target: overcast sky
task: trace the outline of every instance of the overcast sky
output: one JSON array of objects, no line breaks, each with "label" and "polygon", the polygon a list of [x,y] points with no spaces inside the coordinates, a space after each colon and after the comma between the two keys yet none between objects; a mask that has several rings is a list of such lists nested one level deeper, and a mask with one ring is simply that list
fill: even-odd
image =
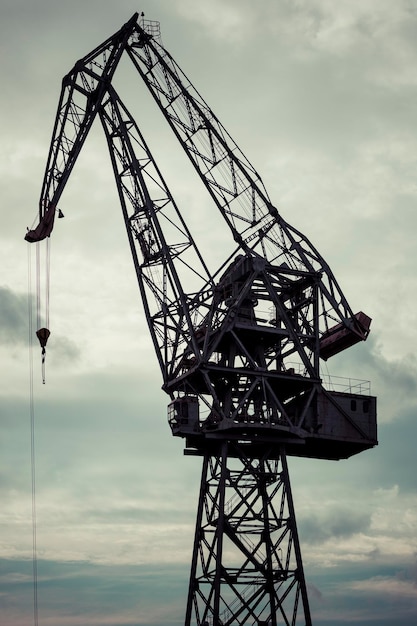
[{"label": "overcast sky", "polygon": [[[352,308],[373,317],[370,340],[328,361],[329,374],[371,380],[371,392],[378,397],[379,447],[343,462],[290,459],[290,469],[314,625],[416,625],[417,617],[416,338],[416,310],[417,0],[210,0],[143,0],[141,7],[129,0],[71,0],[2,0],[0,11],[1,115],[0,179],[2,227],[0,231],[0,417],[0,623],[4,626],[27,626],[33,618],[28,311],[28,245],[22,238],[35,217],[61,82],[75,62],[117,30],[138,10],[161,23],[163,42],[263,178],[270,197],[285,218],[309,238],[331,266]],[[41,383],[40,348],[34,347],[34,371],[39,624],[43,626],[166,626],[183,624],[201,461],[182,455],[182,440],[172,439],[166,420],[166,399],[146,325],[105,144],[99,125],[92,131],[59,205],[66,218],[58,222],[52,236],[50,326],[52,332],[47,354],[46,386]],[[118,92],[132,110],[188,223],[196,229],[197,243],[211,255],[228,232],[212,213],[214,209],[139,79],[126,63],[116,77]]]}]

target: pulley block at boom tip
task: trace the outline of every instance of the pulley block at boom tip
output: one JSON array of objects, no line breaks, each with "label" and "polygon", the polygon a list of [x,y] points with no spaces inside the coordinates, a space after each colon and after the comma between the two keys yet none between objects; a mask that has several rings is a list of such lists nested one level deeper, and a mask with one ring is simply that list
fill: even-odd
[{"label": "pulley block at boom tip", "polygon": [[51,205],[46,211],[36,228],[32,230],[28,229],[24,239],[30,243],[38,242],[48,237],[49,237],[53,229],[54,222],[55,218],[55,214],[57,211],[57,217],[60,219],[64,217],[64,215],[61,210]]}]

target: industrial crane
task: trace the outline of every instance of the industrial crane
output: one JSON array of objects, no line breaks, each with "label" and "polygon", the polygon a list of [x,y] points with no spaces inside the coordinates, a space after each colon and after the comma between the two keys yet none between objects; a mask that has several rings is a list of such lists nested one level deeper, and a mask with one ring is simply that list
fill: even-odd
[{"label": "industrial crane", "polygon": [[[143,305],[169,402],[168,419],[172,434],[185,440],[184,454],[202,456],[202,470],[188,596],[185,611],[185,626],[312,624],[287,464],[287,455],[337,460],[346,458],[377,445],[375,397],[348,388],[337,391],[325,389],[320,372],[320,362],[367,338],[372,320],[362,312],[354,314],[327,263],[304,235],[286,222],[271,202],[260,176],[162,44],[159,23],[135,14],[120,30],[80,60],[64,78],[41,194],[38,226],[26,233],[26,241],[37,242],[50,236],[61,196],[95,118],[99,117],[105,134]],[[123,55],[130,59],[196,171],[230,231],[230,245],[220,266],[213,268],[200,251],[137,124],[113,86],[112,78]]]}]

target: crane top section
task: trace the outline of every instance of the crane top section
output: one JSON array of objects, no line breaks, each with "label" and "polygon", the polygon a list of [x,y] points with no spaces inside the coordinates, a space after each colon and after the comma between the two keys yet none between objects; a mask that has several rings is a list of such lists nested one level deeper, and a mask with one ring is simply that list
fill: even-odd
[{"label": "crane top section", "polygon": [[[263,258],[268,264],[284,268],[287,274],[305,272],[319,277],[322,296],[326,300],[323,332],[327,334],[327,347],[322,357],[339,351],[337,346],[342,346],[339,324],[349,332],[344,345],[365,339],[369,331],[370,318],[354,315],[328,265],[307,238],[283,219],[271,202],[259,175],[201,96],[160,41],[160,22],[144,20],[144,15],[136,13],[121,29],[76,63],[71,71],[63,78],[60,98],[39,203],[39,222],[35,229],[27,231],[26,240],[33,243],[51,235],[59,200],[89,131],[110,91],[114,74],[123,55],[129,57],[197,172],[230,230],[235,246],[229,255],[230,260],[240,253]],[[334,342],[332,338],[337,332],[339,340]]]},{"label": "crane top section", "polygon": [[[317,420],[318,412],[332,408],[334,399],[322,395],[318,359],[326,359],[368,337],[371,319],[362,312],[354,314],[328,265],[305,235],[289,224],[272,204],[261,177],[161,42],[159,22],[145,20],[136,13],[121,29],[76,63],[71,71],[64,76],[39,203],[39,224],[24,237],[31,243],[51,236],[61,195],[95,119],[99,118],[105,134],[146,316],[162,372],[164,390],[182,407],[193,407],[196,396],[207,406],[206,430],[218,429],[221,421],[228,431],[231,422],[263,424],[290,433],[327,431]],[[201,253],[157,165],[139,127],[113,86],[113,77],[123,56],[130,60],[202,182],[230,232],[230,245],[220,266],[213,269]],[[361,427],[344,428],[351,419],[339,403],[336,412],[341,421],[340,431],[355,441],[357,431],[362,433],[366,447],[374,436]]]},{"label": "crane top section", "polygon": [[351,320],[350,325],[355,333],[359,327],[328,265],[307,238],[283,219],[271,202],[259,175],[172,57],[160,42],[159,22],[146,21],[136,13],[119,31],[77,62],[72,70],[64,78],[39,204],[39,225],[26,233],[26,239],[31,242],[41,240],[51,234],[59,200],[89,131],[111,85],[114,74],[123,55],[129,57],[196,170],[229,228],[235,245],[231,258],[240,251],[250,255],[261,256],[271,264],[285,266],[291,271],[306,271],[321,275],[323,290],[341,308],[343,320]]}]

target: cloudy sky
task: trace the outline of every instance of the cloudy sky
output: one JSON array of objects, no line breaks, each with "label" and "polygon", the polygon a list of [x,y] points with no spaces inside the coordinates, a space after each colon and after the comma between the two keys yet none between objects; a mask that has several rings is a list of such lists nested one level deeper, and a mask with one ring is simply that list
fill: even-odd
[{"label": "cloudy sky", "polygon": [[[305,233],[328,261],[353,309],[364,311],[373,318],[370,340],[327,362],[330,374],[370,380],[372,393],[378,397],[379,447],[340,463],[289,459],[314,625],[415,625],[417,618],[416,340],[416,297],[417,11],[417,0],[210,0],[143,0],[141,7],[129,0],[74,0],[70,3],[47,0],[2,0],[0,11],[1,116],[0,178],[2,227],[0,231],[0,503],[0,613],[2,626],[28,626],[33,617],[30,391],[28,333],[28,246],[22,238],[35,217],[61,81],[76,61],[117,30],[137,10],[161,22],[163,42],[260,173],[274,203],[289,222]],[[165,626],[183,623],[201,461],[182,456],[182,441],[172,438],[166,422],[166,402],[135,279],[105,143],[98,125],[91,133],[60,204],[66,220],[60,220],[52,236],[50,329],[45,386],[41,380],[40,349],[33,350],[39,623],[43,626]],[[128,66],[121,66],[116,87],[133,112],[186,219],[196,226],[202,247],[212,206],[139,80]],[[210,234],[214,243],[226,235],[220,223]]]}]

